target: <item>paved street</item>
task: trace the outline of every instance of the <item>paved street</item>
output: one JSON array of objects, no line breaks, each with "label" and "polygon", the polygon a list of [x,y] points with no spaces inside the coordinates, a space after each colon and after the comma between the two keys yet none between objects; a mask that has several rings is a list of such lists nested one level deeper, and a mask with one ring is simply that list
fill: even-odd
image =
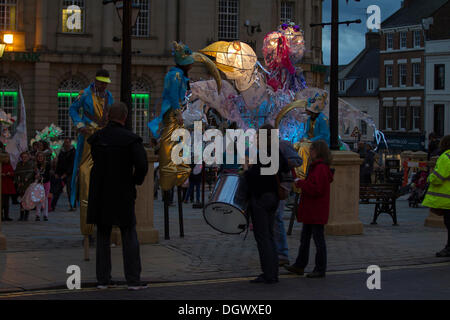
[{"label": "paved street", "polygon": [[[91,300],[102,299],[113,300],[117,299],[132,300],[249,300],[312,300],[379,299],[391,300],[404,299],[450,299],[450,262],[445,264],[399,268],[387,268],[381,271],[381,290],[369,290],[366,284],[368,276],[364,271],[338,272],[330,273],[326,279],[308,279],[304,277],[290,276],[282,276],[280,283],[272,285],[260,284],[250,284],[246,278],[233,279],[174,283],[151,284],[149,289],[137,292],[130,292],[123,287],[106,290],[98,290],[94,288],[83,289],[78,291],[56,290],[11,294],[0,294],[0,300],[34,300],[38,299],[61,300]],[[189,296],[185,295],[188,290]]]},{"label": "paved street", "polygon": [[[236,236],[223,235],[215,231],[204,222],[201,210],[193,210],[191,205],[185,205],[185,238],[179,238],[178,231],[177,207],[171,207],[171,241],[164,240],[162,203],[158,200],[155,204],[155,226],[160,232],[160,243],[155,245],[146,245],[141,247],[143,269],[142,278],[153,283],[160,283],[212,279],[252,277],[260,273],[257,249],[252,233],[244,241],[244,235]],[[68,276],[65,271],[69,265],[77,265],[81,268],[83,286],[95,284],[95,249],[91,247],[91,262],[83,261],[82,237],[79,233],[78,212],[67,212],[67,199],[62,197],[58,212],[50,213],[50,222],[37,222],[31,221],[24,223],[16,221],[2,224],[2,229],[8,240],[8,250],[0,253],[0,292],[20,291],[56,287],[64,287]],[[444,229],[424,227],[424,221],[428,214],[425,208],[409,208],[406,201],[398,200],[398,212],[399,226],[394,227],[389,216],[381,216],[378,225],[370,225],[374,207],[370,205],[360,205],[360,217],[364,225],[364,235],[343,237],[327,236],[329,271],[364,269],[373,264],[383,267],[416,265],[449,262],[450,259],[435,258],[435,253],[445,245],[446,233]],[[123,281],[122,260],[121,248],[112,248],[114,279]],[[296,223],[293,234],[289,239],[291,259],[295,258],[301,229],[301,225]],[[18,207],[14,206],[12,215],[17,221]],[[289,215],[286,212],[286,229]]]}]

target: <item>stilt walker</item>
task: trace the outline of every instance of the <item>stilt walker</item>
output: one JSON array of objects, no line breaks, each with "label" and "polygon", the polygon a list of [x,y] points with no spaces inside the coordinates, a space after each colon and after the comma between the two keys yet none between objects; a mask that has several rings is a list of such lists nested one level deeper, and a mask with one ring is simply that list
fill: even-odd
[{"label": "stilt walker", "polygon": [[[169,191],[176,187],[180,187],[188,179],[191,170],[189,165],[184,163],[177,165],[172,161],[171,156],[173,147],[178,143],[171,140],[171,137],[174,131],[183,127],[183,123],[182,112],[187,104],[186,93],[190,90],[189,83],[188,72],[196,61],[204,63],[216,79],[219,91],[221,85],[219,72],[212,61],[202,54],[192,52],[187,45],[175,42],[173,44],[174,49],[173,53],[176,65],[167,73],[164,83],[163,100],[160,116],[151,121],[148,125],[152,133],[155,138],[160,138],[159,162],[160,176],[160,186],[163,193],[164,205],[165,239],[170,239],[169,224]],[[180,226],[180,236],[184,237],[182,202],[178,199]]]},{"label": "stilt walker", "polygon": [[81,91],[76,101],[70,106],[69,113],[75,126],[77,127],[79,134],[72,178],[72,186],[71,203],[74,208],[76,203],[77,185],[79,186],[80,216],[80,224],[81,232],[84,236],[85,261],[89,261],[89,237],[94,233],[94,226],[86,224],[87,215],[90,175],[93,164],[90,145],[86,141],[93,133],[103,128],[107,123],[107,109],[114,101],[112,95],[107,89],[108,84],[111,83],[109,72],[105,70],[99,70],[96,75],[95,81],[85,90]]}]

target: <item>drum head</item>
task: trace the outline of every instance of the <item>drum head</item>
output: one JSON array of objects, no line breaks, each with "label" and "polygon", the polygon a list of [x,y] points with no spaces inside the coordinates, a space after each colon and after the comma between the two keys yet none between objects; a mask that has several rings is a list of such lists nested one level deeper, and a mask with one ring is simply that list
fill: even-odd
[{"label": "drum head", "polygon": [[211,227],[220,232],[227,234],[240,234],[245,231],[248,225],[248,220],[246,215],[239,209],[226,203],[215,202],[217,203],[211,203],[206,206],[204,210],[204,217],[206,221]]}]

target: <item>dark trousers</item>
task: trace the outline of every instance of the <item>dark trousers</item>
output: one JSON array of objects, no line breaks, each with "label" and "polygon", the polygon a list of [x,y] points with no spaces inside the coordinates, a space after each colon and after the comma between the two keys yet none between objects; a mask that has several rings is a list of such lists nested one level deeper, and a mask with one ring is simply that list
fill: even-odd
[{"label": "dark trousers", "polygon": [[327,261],[327,254],[325,238],[324,233],[324,225],[318,225],[304,224],[301,236],[301,241],[300,245],[299,252],[295,265],[300,268],[305,268],[308,264],[309,259],[310,247],[311,235],[313,238],[316,246],[316,250],[315,265],[314,271],[322,273],[326,273]]},{"label": "dark trousers", "polygon": [[9,200],[12,195],[4,194],[2,194],[2,219],[8,219],[9,217],[10,200]]},{"label": "dark trousers", "polygon": [[251,220],[252,218],[254,236],[257,243],[261,267],[265,280],[278,280],[278,269],[279,263],[274,234],[275,216],[279,201],[277,196],[272,193],[266,193],[258,197],[252,196],[250,200]]},{"label": "dark trousers", "polygon": [[[135,225],[131,227],[121,227],[122,246],[124,270],[126,280],[128,285],[140,285],[140,280],[141,268],[140,249]],[[96,274],[98,283],[103,284],[107,284],[111,282],[111,238],[112,226],[105,226],[97,225],[97,240],[96,263]]]},{"label": "dark trousers", "polygon": [[449,248],[450,250],[450,210],[448,210],[448,212],[444,214],[444,223],[447,229],[448,235],[447,244],[447,248]]},{"label": "dark trousers", "polygon": [[196,202],[199,203],[200,201],[200,192],[201,182],[199,181],[191,182],[190,180],[189,185],[189,187],[186,195],[184,198],[185,201],[187,201],[191,200],[192,203],[194,199],[194,190],[196,194]]},{"label": "dark trousers", "polygon": [[67,192],[69,205],[71,209],[73,208],[70,200],[72,189],[71,182],[72,184],[72,175],[68,175],[64,180],[65,186],[66,186],[66,190]]}]

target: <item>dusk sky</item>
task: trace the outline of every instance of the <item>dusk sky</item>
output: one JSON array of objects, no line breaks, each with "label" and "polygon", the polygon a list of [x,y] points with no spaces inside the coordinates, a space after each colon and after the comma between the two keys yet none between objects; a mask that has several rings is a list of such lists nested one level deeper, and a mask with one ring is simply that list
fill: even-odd
[{"label": "dusk sky", "polygon": [[[368,17],[366,13],[367,8],[371,5],[378,5],[381,10],[381,23],[401,7],[401,0],[361,0],[359,3],[354,0],[349,0],[348,3],[344,0],[339,0],[339,13],[340,21],[361,19],[361,24],[353,24],[348,27],[345,25],[341,25],[339,31],[339,64],[347,64],[365,47],[365,34],[368,30],[366,26],[366,22]],[[325,65],[329,65],[330,61],[330,47],[331,27],[327,26],[323,28],[323,56]],[[331,22],[331,0],[323,0],[323,22]]]}]

